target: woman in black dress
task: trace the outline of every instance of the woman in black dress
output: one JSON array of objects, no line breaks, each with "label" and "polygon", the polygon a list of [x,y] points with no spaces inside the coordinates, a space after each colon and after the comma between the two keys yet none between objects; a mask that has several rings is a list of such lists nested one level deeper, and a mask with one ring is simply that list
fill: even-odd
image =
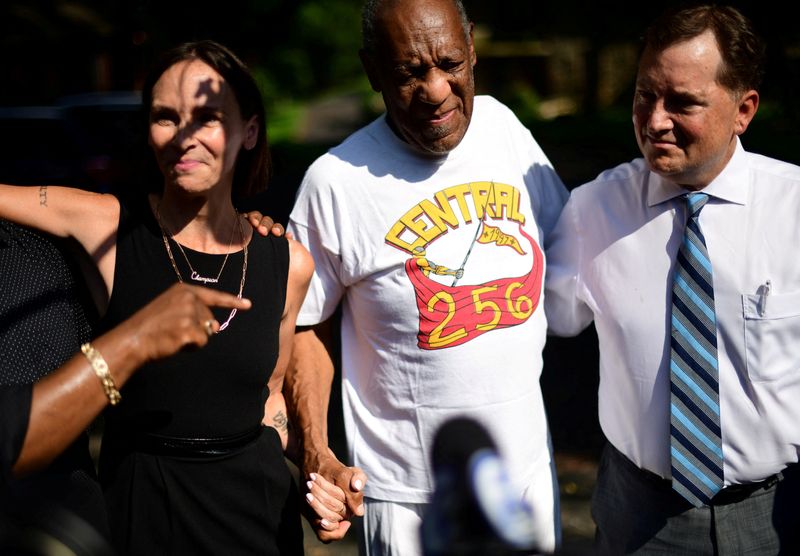
[{"label": "woman in black dress", "polygon": [[[163,178],[163,190],[136,203],[122,204],[113,196],[60,187],[0,187],[0,216],[61,236],[74,236],[94,259],[109,293],[109,306],[102,324],[110,329],[175,282],[196,283],[251,299],[253,308],[245,312],[214,310],[215,319],[202,321],[211,338],[203,350],[187,351],[144,367],[121,389],[122,400],[107,411],[100,466],[114,542],[124,554],[303,554],[298,495],[283,456],[288,441],[286,407],[281,391],[297,315],[314,269],[309,252],[291,238],[256,235],[234,208],[232,197],[246,197],[266,188],[268,161],[263,104],[255,82],[243,64],[226,48],[209,40],[181,45],[167,54],[145,83],[142,100],[149,117],[149,142]],[[316,506],[326,497],[313,496]]]}]

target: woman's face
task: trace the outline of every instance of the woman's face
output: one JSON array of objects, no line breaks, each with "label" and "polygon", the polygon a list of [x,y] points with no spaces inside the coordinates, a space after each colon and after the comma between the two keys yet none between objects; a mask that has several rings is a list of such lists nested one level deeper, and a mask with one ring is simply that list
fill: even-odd
[{"label": "woman's face", "polygon": [[241,148],[251,149],[256,145],[258,132],[257,115],[247,120],[243,119],[233,91],[220,74],[201,60],[188,60],[174,64],[163,73],[153,87],[149,121],[149,143],[153,150],[167,187],[174,185],[190,193],[202,193],[218,185],[232,187],[236,158]]}]

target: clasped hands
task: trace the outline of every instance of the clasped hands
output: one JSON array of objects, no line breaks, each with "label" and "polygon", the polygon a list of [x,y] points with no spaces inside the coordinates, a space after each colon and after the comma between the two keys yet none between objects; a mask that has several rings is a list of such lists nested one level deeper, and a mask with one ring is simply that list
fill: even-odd
[{"label": "clasped hands", "polygon": [[[305,499],[314,516],[306,512],[306,516],[320,541],[326,543],[342,539],[351,526],[351,517],[364,515],[363,488],[366,482],[366,476],[360,468],[344,466],[329,449],[328,454],[313,458],[306,458],[306,469],[317,469],[318,472],[307,472],[306,491]],[[316,463],[310,464],[309,459]]]},{"label": "clasped hands", "polygon": [[[306,505],[305,515],[320,541],[326,543],[342,539],[350,528],[352,517],[364,515],[363,490],[367,477],[359,467],[349,467],[340,462],[329,448],[325,454],[305,454],[302,473],[306,479],[304,486]],[[252,211],[244,214],[245,218],[256,231],[263,235],[271,233],[278,236],[284,235],[285,231],[283,226],[257,211]]]}]

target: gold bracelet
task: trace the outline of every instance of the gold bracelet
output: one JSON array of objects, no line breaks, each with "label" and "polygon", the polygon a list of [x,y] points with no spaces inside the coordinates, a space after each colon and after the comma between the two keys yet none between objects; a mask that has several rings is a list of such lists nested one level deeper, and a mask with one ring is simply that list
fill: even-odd
[{"label": "gold bracelet", "polygon": [[108,364],[102,356],[88,341],[81,346],[81,351],[86,357],[102,385],[105,393],[111,405],[117,405],[121,399],[121,395],[117,388],[109,370]]}]

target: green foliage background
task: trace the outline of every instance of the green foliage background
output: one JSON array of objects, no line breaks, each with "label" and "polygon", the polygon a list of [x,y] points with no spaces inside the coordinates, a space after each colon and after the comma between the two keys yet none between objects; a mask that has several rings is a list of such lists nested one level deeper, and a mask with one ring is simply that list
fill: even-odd
[{"label": "green foliage background", "polygon": [[[227,44],[250,65],[264,93],[272,143],[297,160],[294,172],[327,145],[304,149],[293,144],[309,103],[347,93],[363,99],[365,121],[381,109],[380,100],[370,91],[359,62],[361,0],[227,0],[186,2],[171,0],[4,0],[0,5],[0,105],[50,105],[65,95],[95,90],[137,90],[147,68],[158,52],[185,39],[211,38]],[[511,106],[562,166],[559,170],[570,184],[592,176],[595,171],[636,154],[629,123],[630,84],[625,84],[611,105],[600,105],[592,93],[582,95],[572,114],[549,121],[540,120],[542,99],[551,92],[542,58],[517,56],[512,52],[501,59],[482,55],[489,49],[479,44],[477,74],[480,93],[493,94]],[[585,47],[587,91],[597,87],[599,53],[610,44],[635,43],[645,26],[667,4],[563,0],[555,2],[464,0],[468,10],[486,44],[529,44],[547,41],[580,41]],[[763,92],[761,114],[749,133],[763,152],[792,160],[799,159],[795,129],[800,121],[797,98],[800,69],[800,27],[795,25],[792,9],[766,0],[732,2],[750,16],[769,41],[771,64]]]}]

